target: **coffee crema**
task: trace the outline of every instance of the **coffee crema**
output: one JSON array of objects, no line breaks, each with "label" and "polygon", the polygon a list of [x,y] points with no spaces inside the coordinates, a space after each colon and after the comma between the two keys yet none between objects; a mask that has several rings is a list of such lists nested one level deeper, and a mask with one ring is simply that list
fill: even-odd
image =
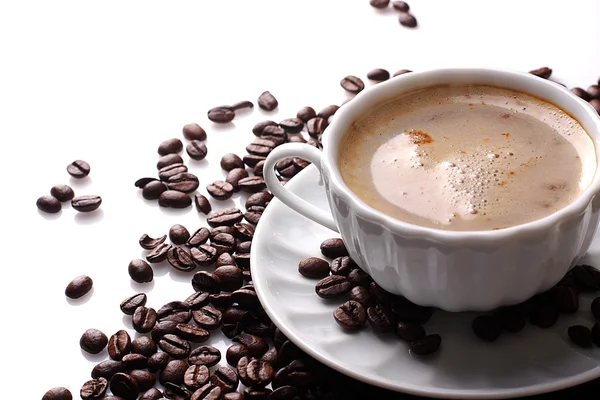
[{"label": "coffee crema", "polygon": [[472,231],[501,229],[533,221],[549,215],[572,203],[591,182],[595,174],[597,160],[593,141],[578,121],[556,106],[525,93],[484,85],[443,85],[424,89],[410,93],[379,106],[353,123],[340,144],[338,164],[343,180],[352,192],[368,205],[398,220],[426,227],[448,230]]}]

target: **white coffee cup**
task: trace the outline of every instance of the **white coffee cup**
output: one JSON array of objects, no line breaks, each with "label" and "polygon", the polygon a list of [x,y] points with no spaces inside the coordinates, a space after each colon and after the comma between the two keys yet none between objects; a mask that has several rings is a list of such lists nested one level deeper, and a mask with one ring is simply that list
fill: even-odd
[{"label": "white coffee cup", "polygon": [[[339,109],[323,137],[323,152],[308,144],[290,143],[279,146],[267,157],[264,168],[265,180],[270,191],[287,206],[316,222],[340,233],[352,259],[382,287],[389,292],[402,295],[419,305],[436,307],[449,311],[484,311],[521,302],[555,285],[583,256],[589,248],[600,218],[600,174],[597,169],[590,186],[570,205],[542,219],[500,230],[478,231],[457,231],[439,230],[407,223],[389,216],[368,206],[349,190],[340,175],[337,161],[340,142],[356,118],[383,103],[409,92],[441,84],[469,84],[488,85],[527,93],[556,105],[577,119],[592,138],[596,149],[596,158],[600,161],[600,117],[592,107],[559,84],[524,73],[491,69],[456,68],[435,70],[405,74],[367,89]],[[324,212],[287,190],[277,179],[274,169],[276,162],[289,157],[299,157],[310,161],[319,169],[324,184],[331,213]]]}]

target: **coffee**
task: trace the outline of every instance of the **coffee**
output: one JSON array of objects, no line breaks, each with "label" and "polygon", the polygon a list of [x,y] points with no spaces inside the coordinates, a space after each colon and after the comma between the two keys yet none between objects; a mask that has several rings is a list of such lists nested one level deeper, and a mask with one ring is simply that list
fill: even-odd
[{"label": "coffee", "polygon": [[540,219],[557,211],[574,201],[590,183],[596,170],[596,155],[593,141],[578,122],[558,107],[524,93],[488,86],[447,85],[433,87],[410,93],[380,106],[353,123],[340,148],[339,167],[344,183],[366,204],[390,216],[406,222],[427,227],[449,230],[490,230],[501,229]]}]

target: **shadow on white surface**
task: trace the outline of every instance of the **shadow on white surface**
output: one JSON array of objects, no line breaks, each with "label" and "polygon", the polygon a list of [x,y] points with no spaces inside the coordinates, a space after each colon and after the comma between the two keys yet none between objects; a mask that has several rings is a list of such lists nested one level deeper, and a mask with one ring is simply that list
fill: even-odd
[{"label": "shadow on white surface", "polygon": [[154,289],[155,285],[155,281],[153,280],[149,282],[145,283],[139,283],[134,281],[130,279],[130,285],[133,290],[137,292],[149,293],[150,292]]},{"label": "shadow on white surface", "polygon": [[90,300],[93,295],[95,289],[93,286],[92,289],[87,293],[83,296],[77,299],[73,299],[66,297],[65,297],[68,304],[72,305],[73,306],[80,306],[85,304]]},{"label": "shadow on white surface", "polygon": [[[172,280],[179,282],[187,283],[189,284],[190,283],[192,278],[195,273],[196,272],[200,270],[205,270],[204,268],[200,269],[197,268],[192,271],[186,272],[177,270],[173,268],[171,268],[169,272],[169,275]],[[190,284],[190,288],[191,290],[191,286]]]},{"label": "shadow on white surface", "polygon": [[[162,277],[166,275],[172,267],[169,265],[167,261],[162,261],[164,262],[156,263],[152,263],[150,264],[153,270],[154,276],[154,278],[158,277]],[[140,258],[144,260],[146,260],[146,253],[148,252],[141,252],[143,253],[141,257]],[[132,287],[135,282],[132,281]]]},{"label": "shadow on white surface", "polygon": [[133,330],[132,320],[132,316],[130,315],[125,315],[125,313],[122,317],[122,322],[126,329]]},{"label": "shadow on white surface", "polygon": [[75,192],[75,196],[79,196],[84,194],[77,191],[81,190],[86,189],[91,186],[91,185],[93,181],[91,177],[87,176],[88,177],[77,179],[79,178],[76,178],[70,177],[69,182],[69,186],[71,186]]},{"label": "shadow on white surface", "polygon": [[56,220],[61,217],[62,213],[63,214],[62,210],[57,213],[47,213],[38,209],[38,214],[42,217],[47,220]]},{"label": "shadow on white surface", "polygon": [[101,222],[104,218],[104,212],[101,208],[91,212],[77,212],[74,217],[76,223],[82,225],[92,225]]},{"label": "shadow on white surface", "polygon": [[87,352],[82,349],[80,350],[82,355],[89,361],[96,363],[98,363],[106,360],[108,356],[108,353],[106,348],[99,353],[97,354],[92,354]]}]

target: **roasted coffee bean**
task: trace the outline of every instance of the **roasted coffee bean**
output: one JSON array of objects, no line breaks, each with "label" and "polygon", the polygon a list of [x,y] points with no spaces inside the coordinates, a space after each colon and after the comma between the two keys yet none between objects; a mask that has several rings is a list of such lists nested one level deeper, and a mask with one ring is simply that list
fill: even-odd
[{"label": "roasted coffee bean", "polygon": [[293,158],[285,158],[277,163],[275,167],[280,176],[286,178],[290,178],[296,175],[301,169],[295,163]]},{"label": "roasted coffee bean", "polygon": [[218,200],[226,200],[232,197],[234,191],[234,187],[231,183],[219,180],[218,180],[205,187],[210,196]]},{"label": "roasted coffee bean", "polygon": [[200,343],[204,342],[210,338],[210,332],[204,329],[190,324],[185,324],[181,323],[176,326],[176,335],[183,339],[187,340],[193,343]]},{"label": "roasted coffee bean", "polygon": [[190,233],[184,226],[179,224],[174,224],[169,230],[169,237],[172,243],[176,245],[181,245],[185,244],[190,237]]},{"label": "roasted coffee bean", "polygon": [[159,145],[158,150],[158,155],[164,156],[168,154],[177,153],[181,152],[183,149],[183,144],[181,140],[177,138],[171,138],[173,139],[168,139],[164,141]]},{"label": "roasted coffee bean", "polygon": [[273,343],[275,348],[279,351],[284,343],[288,341],[288,339],[285,335],[279,328],[275,327],[275,329],[273,333]]},{"label": "roasted coffee bean", "polygon": [[278,125],[272,125],[265,127],[261,133],[260,138],[268,141],[272,142],[275,147],[284,143],[288,141],[288,136],[285,129]]},{"label": "roasted coffee bean", "polygon": [[246,150],[249,154],[253,155],[262,156],[266,157],[276,146],[272,141],[260,138],[256,138],[253,142],[246,146]]},{"label": "roasted coffee bean", "polygon": [[318,135],[317,139],[312,137],[308,139],[307,144],[308,144],[320,150],[322,150],[323,146],[322,148],[321,137],[323,135]]},{"label": "roasted coffee bean", "polygon": [[287,134],[288,133],[293,134],[301,132],[304,126],[304,122],[302,119],[298,118],[290,118],[282,120],[279,124],[279,126],[283,128]]},{"label": "roasted coffee bean", "polygon": [[237,243],[235,251],[238,253],[250,253],[251,251],[252,241],[247,241],[243,242],[239,242]]},{"label": "roasted coffee bean", "polygon": [[272,393],[272,390],[267,388],[263,388],[261,387],[257,388],[253,387],[254,388],[248,388],[244,389],[244,399],[247,400],[267,400],[269,395]]},{"label": "roasted coffee bean", "polygon": [[223,226],[218,226],[211,229],[210,232],[210,239],[214,238],[217,234],[223,233],[227,233],[228,234],[233,235],[236,229],[232,226],[221,225]]},{"label": "roasted coffee bean", "polygon": [[263,362],[267,362],[271,364],[274,368],[277,368],[278,362],[278,352],[276,348],[272,347],[259,359]]},{"label": "roasted coffee bean", "polygon": [[[390,77],[390,72],[384,69],[378,68],[370,71],[367,74],[368,79],[373,80],[379,82],[388,80]],[[405,4],[407,3],[401,2]]]},{"label": "roasted coffee bean", "polygon": [[157,343],[164,335],[169,334],[174,334],[176,330],[176,327],[179,322],[170,320],[164,320],[162,321],[158,321],[153,329],[152,328],[151,335],[152,339]]},{"label": "roasted coffee bean", "polygon": [[[382,288],[375,282],[371,282],[369,285],[369,290],[377,302],[386,306],[392,306],[393,296]],[[399,319],[403,320],[406,318],[401,318]],[[406,304],[402,304],[403,306]]]},{"label": "roasted coffee bean", "polygon": [[231,106],[231,108],[235,111],[247,108],[251,108],[250,109],[254,107],[254,104],[250,101],[244,100],[246,101],[241,101],[236,103]]},{"label": "roasted coffee bean", "polygon": [[579,265],[572,268],[571,273],[579,290],[583,292],[591,292],[596,291],[600,289],[600,271],[599,271],[593,267],[586,265]]},{"label": "roasted coffee bean", "polygon": [[253,174],[256,176],[263,177],[264,179],[264,166],[265,162],[263,161],[258,162],[256,165],[253,169]]},{"label": "roasted coffee bean", "polygon": [[74,197],[74,192],[72,188],[67,185],[63,184],[59,184],[52,187],[50,191],[50,194],[55,198],[61,202],[71,201]]},{"label": "roasted coffee bean", "polygon": [[333,298],[341,296],[345,294],[351,290],[352,286],[346,277],[338,275],[333,275],[322,279],[316,284],[315,289],[318,296],[325,299]]},{"label": "roasted coffee bean", "polygon": [[80,396],[82,400],[93,399],[101,399],[107,391],[108,387],[108,381],[104,378],[96,378],[88,381],[84,383],[80,390]]},{"label": "roasted coffee bean", "polygon": [[385,8],[389,5],[389,1],[391,0],[370,0],[370,4],[372,7],[380,9]]},{"label": "roasted coffee bean", "polygon": [[220,164],[222,169],[226,171],[230,171],[236,168],[244,168],[244,164],[241,158],[235,154],[233,153],[226,153],[221,159]]},{"label": "roasted coffee bean", "polygon": [[210,213],[212,209],[211,205],[209,201],[204,195],[200,194],[196,194],[194,197],[194,200],[197,211],[202,213],[204,214],[208,214]]},{"label": "roasted coffee bean", "polygon": [[273,367],[268,362],[262,362],[255,358],[246,356],[241,358],[238,362],[237,366],[237,370],[240,380],[244,385],[256,388],[260,387],[264,387],[270,383],[274,375]]},{"label": "roasted coffee bean", "polygon": [[248,209],[253,206],[266,207],[272,199],[273,195],[269,192],[265,191],[260,191],[262,192],[255,193],[249,196],[245,203],[245,208]]},{"label": "roasted coffee bean", "polygon": [[156,180],[149,183],[143,187],[142,194],[143,198],[147,200],[154,200],[159,199],[160,195],[164,192],[168,190],[167,185],[163,182]]},{"label": "roasted coffee bean", "polygon": [[203,386],[209,381],[210,375],[209,371],[207,367],[203,365],[192,365],[185,371],[184,376],[183,383],[188,389],[192,390],[196,390]]},{"label": "roasted coffee bean", "polygon": [[236,367],[239,361],[242,357],[249,356],[249,352],[246,346],[238,343],[235,343],[228,347],[226,354],[226,359],[228,364],[232,366]]},{"label": "roasted coffee bean", "polygon": [[80,212],[91,212],[99,208],[102,202],[102,197],[95,195],[85,195],[76,197],[71,200],[71,204],[72,208]]},{"label": "roasted coffee bean", "polygon": [[205,345],[195,349],[190,353],[189,360],[190,363],[196,365],[205,365],[209,368],[219,363],[221,359],[221,352],[216,347]]},{"label": "roasted coffee bean", "polygon": [[155,310],[152,308],[143,306],[137,308],[134,313],[132,319],[132,324],[135,330],[140,333],[147,333],[151,331],[155,324],[157,319],[157,315]]},{"label": "roasted coffee bean", "polygon": [[90,171],[90,165],[86,161],[80,160],[76,160],[67,166],[67,172],[74,178],[80,179],[85,177],[89,175]]},{"label": "roasted coffee bean", "polygon": [[235,343],[239,343],[245,345],[248,349],[250,356],[260,358],[267,351],[269,347],[265,340],[255,335],[243,333],[231,339]]},{"label": "roasted coffee bean", "polygon": [[[197,247],[191,248],[190,253],[194,262],[200,266],[209,266],[214,264],[218,255],[217,251],[214,247],[204,244]],[[197,273],[192,280],[192,284],[196,289],[198,291],[203,290],[210,291],[211,293],[218,289],[218,285],[211,281],[206,281],[207,278],[200,273],[206,271],[202,271]],[[204,290],[203,285],[208,285]]]},{"label": "roasted coffee bean", "polygon": [[[192,285],[194,289],[199,292],[219,293],[221,290],[221,283],[220,278],[212,273],[205,271],[198,271],[192,278]],[[206,246],[205,244],[201,246]],[[194,250],[195,248],[191,249]]]},{"label": "roasted coffee bean", "polygon": [[259,96],[257,101],[260,108],[267,111],[271,111],[278,107],[278,103],[277,99],[268,91],[265,91]]},{"label": "roasted coffee bean", "polygon": [[113,394],[121,397],[127,400],[136,400],[137,396],[140,391],[139,386],[133,378],[127,374],[121,372],[114,375],[110,381],[110,389]]},{"label": "roasted coffee bean", "polygon": [[[158,170],[160,170],[170,165],[177,164],[183,164],[183,160],[180,155],[179,155],[175,153],[171,153],[163,156],[159,159],[156,166]],[[154,180],[153,178],[150,179]]]},{"label": "roasted coffee bean", "polygon": [[600,85],[592,85],[588,87],[587,92],[589,93],[590,97],[590,99],[600,99]]},{"label": "roasted coffee bean", "polygon": [[188,155],[191,159],[199,161],[205,159],[207,155],[208,150],[206,145],[204,142],[193,140],[186,145],[186,151]]},{"label": "roasted coffee bean", "polygon": [[169,190],[173,190],[186,193],[190,193],[195,191],[199,186],[199,181],[198,177],[193,174],[185,172],[187,173],[182,173],[169,177],[166,183]]},{"label": "roasted coffee bean", "polygon": [[226,177],[226,184],[229,184],[228,188],[227,192],[231,197],[231,191],[239,191],[239,181],[249,176],[248,172],[243,168],[237,168],[230,170]]},{"label": "roasted coffee bean", "polygon": [[264,207],[258,206],[252,206],[248,208],[244,214],[244,218],[249,222],[255,225],[259,224],[260,218],[261,218],[264,211]]},{"label": "roasted coffee bean", "polygon": [[222,400],[222,389],[218,386],[212,384],[212,383],[208,383],[197,390],[191,395],[190,400]]},{"label": "roasted coffee bean", "polygon": [[163,399],[163,394],[159,389],[155,388],[151,388],[145,392],[140,396],[139,400],[159,400]]},{"label": "roasted coffee bean", "polygon": [[286,385],[287,386],[282,386],[274,390],[267,398],[267,400],[291,400],[300,399],[301,392],[297,387]]},{"label": "roasted coffee bean", "polygon": [[191,318],[191,312],[187,306],[183,302],[179,301],[171,301],[162,306],[157,312],[157,319],[161,321],[175,321],[179,323],[184,323],[188,322]]},{"label": "roasted coffee bean", "polygon": [[384,333],[392,331],[395,327],[396,319],[393,313],[383,305],[376,305],[368,308],[367,311],[367,319],[372,328],[376,332]]},{"label": "roasted coffee bean", "polygon": [[529,73],[545,79],[551,78],[550,77],[552,73],[552,69],[551,69],[547,67],[541,67],[541,68],[529,71]]},{"label": "roasted coffee bean", "polygon": [[395,327],[395,331],[398,337],[403,340],[408,342],[412,342],[416,340],[424,338],[426,335],[425,329],[419,324],[415,322],[402,321],[397,323]]},{"label": "roasted coffee bean", "polygon": [[114,334],[110,337],[107,348],[110,358],[118,361],[122,360],[123,356],[129,353],[131,349],[131,339],[127,331],[123,330],[119,330]]},{"label": "roasted coffee bean", "polygon": [[[365,86],[363,81],[357,77],[352,75],[348,75],[340,81],[340,85],[341,85],[343,89],[352,93],[358,93],[363,90]],[[381,0],[374,0],[379,1]]]},{"label": "roasted coffee bean", "polygon": [[339,275],[348,276],[351,271],[358,268],[358,265],[348,256],[340,256],[342,257],[337,257],[331,262],[330,267],[331,273],[335,275]]},{"label": "roasted coffee bean", "polygon": [[302,135],[298,134],[299,135],[289,135],[288,138],[288,142],[295,143],[305,143],[307,142]]},{"label": "roasted coffee bean", "polygon": [[258,123],[253,127],[252,131],[255,136],[259,136],[260,137],[264,129],[268,126],[277,126],[277,123],[273,121],[269,120],[265,120]]},{"label": "roasted coffee bean", "polygon": [[218,328],[221,324],[222,319],[222,315],[221,311],[209,305],[201,308],[201,309],[193,311],[192,314],[193,320],[201,327],[208,330],[214,330]]},{"label": "roasted coffee bean", "polygon": [[168,236],[164,235],[155,239],[147,235],[148,234],[144,234],[139,238],[139,243],[142,248],[146,250],[151,250],[155,248],[161,244],[164,243],[167,237]]},{"label": "roasted coffee bean", "polygon": [[192,234],[188,240],[187,241],[186,245],[190,247],[197,247],[207,242],[210,234],[210,232],[207,228],[203,227],[202,227]]},{"label": "roasted coffee bean", "polygon": [[573,343],[580,347],[585,348],[591,348],[593,343],[592,337],[592,333],[588,327],[581,325],[573,325],[568,328],[567,332],[570,339]]},{"label": "roasted coffee bean", "polygon": [[145,283],[153,281],[153,272],[152,268],[148,263],[143,260],[139,259],[135,259],[130,262],[128,268],[128,273],[132,280],[138,283]]},{"label": "roasted coffee bean", "polygon": [[92,378],[96,379],[101,377],[110,380],[116,373],[125,371],[125,367],[123,362],[115,360],[106,360],[99,363],[92,369],[91,376]]},{"label": "roasted coffee bean", "polygon": [[372,282],[372,278],[365,272],[361,269],[359,268],[355,268],[350,271],[348,275],[349,280],[353,286],[361,286],[368,287],[368,285]]},{"label": "roasted coffee bean", "polygon": [[149,372],[153,373],[163,371],[169,362],[170,357],[167,353],[163,352],[158,352],[149,357],[148,362],[148,368]]},{"label": "roasted coffee bean", "polygon": [[173,246],[168,250],[167,255],[167,260],[172,267],[178,270],[188,272],[186,271],[191,271],[196,268],[194,261],[190,253],[189,253],[182,248]]},{"label": "roasted coffee bean", "polygon": [[219,255],[216,262],[216,268],[218,268],[222,266],[228,266],[232,265],[234,266],[236,265],[235,260],[235,258],[228,253],[224,253],[220,255]]},{"label": "roasted coffee bean", "polygon": [[243,216],[240,210],[236,208],[230,208],[222,210],[213,212],[207,216],[207,222],[211,227],[224,226],[232,226],[236,223],[241,222]]},{"label": "roasted coffee bean", "polygon": [[530,322],[531,323],[541,328],[549,328],[553,326],[557,321],[559,316],[558,310],[552,305],[548,304],[541,304],[535,306],[532,310],[529,316]]},{"label": "roasted coffee bean", "polygon": [[248,253],[239,253],[241,254],[236,254],[234,257],[236,261],[236,265],[239,267],[243,270],[244,278],[248,280],[251,280],[250,267],[250,254]]},{"label": "roasted coffee bean", "polygon": [[145,177],[139,179],[135,182],[135,186],[141,189],[151,182],[159,181],[158,180],[158,179],[151,177]]},{"label": "roasted coffee bean", "polygon": [[207,136],[205,130],[196,123],[186,124],[183,128],[183,136],[188,140],[199,140],[201,141],[206,140]]},{"label": "roasted coffee bean", "polygon": [[593,99],[589,101],[589,104],[596,110],[599,115],[600,113],[600,99]]},{"label": "roasted coffee bean", "polygon": [[395,0],[397,1],[392,1],[392,4],[393,8],[399,11],[404,12],[408,12],[410,8],[408,3],[404,2],[405,1]]},{"label": "roasted coffee bean", "polygon": [[579,307],[579,298],[577,293],[574,288],[567,286],[557,286],[553,291],[553,295],[555,304],[559,312],[567,314],[572,314],[578,311]]},{"label": "roasted coffee bean", "polygon": [[362,286],[356,286],[351,289],[349,294],[350,299],[357,302],[361,304],[365,307],[370,307],[376,305],[376,301],[375,298],[367,288]]},{"label": "roasted coffee bean", "polygon": [[243,276],[242,270],[236,266],[232,265],[226,265],[217,268],[213,274],[215,276],[219,279],[220,285],[221,290],[229,292],[232,292],[242,287],[244,281]]},{"label": "roasted coffee bean", "polygon": [[37,199],[36,204],[37,208],[41,211],[48,213],[57,213],[61,211],[62,205],[60,201],[53,196],[47,195],[46,196],[42,196]]},{"label": "roasted coffee bean", "polygon": [[248,154],[243,157],[243,160],[244,164],[251,168],[255,167],[260,161],[262,161],[266,160],[266,157],[257,155],[249,154]]},{"label": "roasted coffee bean", "polygon": [[525,313],[517,306],[512,307],[508,307],[499,309],[495,311],[494,316],[499,322],[504,330],[511,333],[516,333],[520,331],[525,327],[526,323]]},{"label": "roasted coffee bean", "polygon": [[231,295],[233,302],[238,304],[241,307],[249,310],[257,308],[260,305],[257,294],[252,290],[241,289],[234,291]]},{"label": "roasted coffee bean", "polygon": [[65,292],[66,297],[73,299],[77,299],[80,298],[86,294],[92,289],[93,285],[93,280],[89,276],[85,275],[80,275],[72,280],[66,287]]},{"label": "roasted coffee bean", "polygon": [[177,385],[183,384],[186,371],[189,367],[189,364],[183,360],[174,359],[168,362],[162,370],[159,375],[159,381],[163,386],[167,383],[171,383]]},{"label": "roasted coffee bean", "polygon": [[242,241],[252,241],[252,240],[254,236],[255,229],[253,226],[246,223],[237,223],[233,225],[234,231],[233,235],[238,239]]},{"label": "roasted coffee bean", "polygon": [[285,367],[280,369],[275,376],[273,380],[273,387],[276,388],[286,385],[290,385],[304,387],[311,385],[318,379],[317,372],[314,366],[309,364],[303,360],[294,360]]},{"label": "roasted coffee bean", "polygon": [[160,194],[159,199],[159,206],[167,208],[186,208],[190,206],[192,202],[191,198],[188,194],[181,192],[173,190],[168,190]]},{"label": "roasted coffee bean", "polygon": [[219,106],[211,109],[207,112],[208,119],[216,123],[226,123],[230,122],[234,119],[235,115],[235,111],[231,107],[227,106]]},{"label": "roasted coffee bean", "polygon": [[167,181],[171,177],[179,174],[188,172],[188,168],[182,163],[174,163],[176,164],[171,164],[164,167],[159,170],[158,174],[161,181]]},{"label": "roasted coffee bean", "polygon": [[188,341],[183,339],[176,335],[172,334],[168,334],[162,337],[158,344],[159,348],[168,354],[175,359],[183,359],[189,356],[191,350],[190,345]]},{"label": "roasted coffee bean", "polygon": [[239,383],[239,379],[236,371],[226,366],[219,366],[213,373],[210,379],[211,379],[212,384],[221,388],[223,393],[227,393],[234,392],[238,387]]},{"label": "roasted coffee bean", "polygon": [[411,342],[409,347],[411,353],[417,355],[422,356],[426,355],[431,354],[437,351],[441,345],[442,339],[440,335],[436,334],[431,334],[421,338],[414,340],[416,341]]},{"label": "roasted coffee bean", "polygon": [[196,292],[191,295],[185,300],[184,299],[183,304],[187,306],[189,310],[197,310],[208,304],[209,300],[209,293],[200,291],[201,292]]},{"label": "roasted coffee bean", "polygon": [[501,333],[502,329],[502,325],[498,319],[491,315],[480,315],[482,316],[475,317],[472,321],[471,327],[476,336],[481,339],[488,342],[492,342],[497,340]]},{"label": "roasted coffee bean", "polygon": [[357,330],[363,327],[366,321],[367,316],[363,305],[356,301],[350,300],[337,307],[334,311],[334,320],[343,328],[350,331]]},{"label": "roasted coffee bean", "polygon": [[168,382],[164,386],[164,394],[165,398],[172,400],[190,400],[192,395],[190,391],[184,387]]},{"label": "roasted coffee bean", "polygon": [[131,342],[131,349],[132,353],[136,353],[142,355],[146,357],[150,357],[157,352],[157,346],[155,342],[150,338],[146,336],[140,336]]},{"label": "roasted coffee bean", "polygon": [[99,330],[95,329],[87,329],[82,335],[80,339],[80,345],[81,349],[91,354],[97,354],[101,352],[107,346],[108,342],[108,338],[104,333]]},{"label": "roasted coffee bean", "polygon": [[586,101],[588,101],[590,100],[590,96],[588,92],[581,88],[577,87],[573,87],[570,91],[579,97]]},{"label": "roasted coffee bean", "polygon": [[428,307],[424,307],[414,304],[404,297],[387,295],[389,296],[382,297],[380,291],[376,290],[372,283],[369,288],[380,304],[388,304],[392,303],[391,308],[392,312],[397,316],[399,320],[417,322],[423,324],[429,320],[434,310]]},{"label": "roasted coffee bean", "polygon": [[398,17],[399,23],[403,26],[413,28],[417,26],[417,21],[415,17],[411,14],[408,12],[400,12],[399,15],[399,19]]},{"label": "roasted coffee bean", "polygon": [[169,250],[173,247],[171,245],[166,243],[162,243],[152,250],[146,255],[146,260],[150,263],[158,263],[166,260],[168,255]]},{"label": "roasted coffee bean", "polygon": [[304,122],[306,122],[316,116],[316,112],[315,109],[309,106],[305,106],[307,107],[302,107],[297,113],[297,118],[303,121]]},{"label": "roasted coffee bean", "polygon": [[56,387],[49,390],[43,395],[42,400],[72,400],[72,396],[71,392],[67,389],[63,387]]},{"label": "roasted coffee bean", "polygon": [[242,393],[236,392],[233,392],[229,393],[223,394],[222,400],[245,400],[244,396]]},{"label": "roasted coffee bean", "polygon": [[209,298],[212,305],[220,309],[224,309],[232,305],[233,304],[233,300],[231,298],[231,294],[227,293],[221,293],[217,294],[210,294]]},{"label": "roasted coffee bean", "polygon": [[329,105],[324,108],[318,112],[317,116],[325,119],[326,120],[331,116],[335,114],[339,108],[339,106],[335,105]]},{"label": "roasted coffee bean", "polygon": [[338,238],[333,238],[325,240],[321,243],[320,248],[321,252],[325,257],[334,258],[344,256],[348,256],[348,252],[346,248],[342,239]]},{"label": "roasted coffee bean", "polygon": [[600,321],[600,297],[597,297],[592,301],[591,306],[591,310],[592,314],[597,321]]}]

